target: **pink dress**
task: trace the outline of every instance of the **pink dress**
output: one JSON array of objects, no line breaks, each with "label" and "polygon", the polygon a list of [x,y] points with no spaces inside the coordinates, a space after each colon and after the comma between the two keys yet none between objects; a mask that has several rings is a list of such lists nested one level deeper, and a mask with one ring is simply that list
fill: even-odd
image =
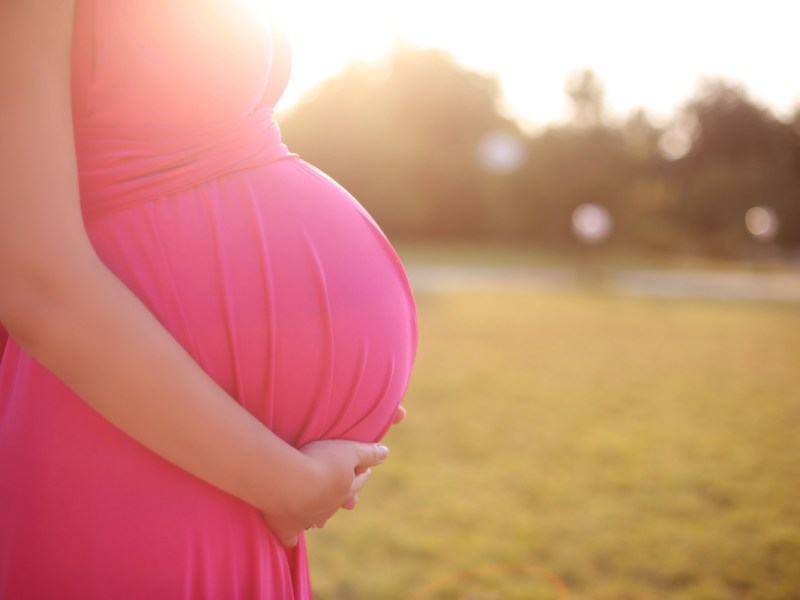
[{"label": "pink dress", "polygon": [[[135,292],[188,351],[230,394],[285,440],[297,446],[321,438],[379,439],[385,433],[407,385],[416,347],[416,318],[410,287],[397,256],[376,224],[345,190],[284,148],[271,112],[288,75],[288,54],[257,2],[222,0],[77,0],[73,48],[73,108],[83,213],[89,234],[101,259]],[[299,599],[311,597],[304,541],[294,550],[284,551],[254,508],[174,467],[110,425],[8,338],[0,364],[0,599]]]}]

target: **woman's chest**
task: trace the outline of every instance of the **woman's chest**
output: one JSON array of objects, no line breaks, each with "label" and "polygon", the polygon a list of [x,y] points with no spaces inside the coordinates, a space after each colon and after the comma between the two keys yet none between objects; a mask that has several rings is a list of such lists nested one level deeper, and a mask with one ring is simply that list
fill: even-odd
[{"label": "woman's chest", "polygon": [[269,20],[260,2],[221,0],[77,0],[73,45],[73,97],[75,117],[99,124],[141,123],[166,124],[218,121],[248,113],[259,103],[266,87],[271,66],[271,41]]}]

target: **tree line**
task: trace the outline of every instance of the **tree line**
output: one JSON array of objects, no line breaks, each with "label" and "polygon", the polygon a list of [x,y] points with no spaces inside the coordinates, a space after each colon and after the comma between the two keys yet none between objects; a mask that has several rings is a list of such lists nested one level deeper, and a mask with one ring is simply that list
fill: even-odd
[{"label": "tree line", "polygon": [[[493,77],[471,71],[440,50],[400,47],[379,64],[355,64],[319,86],[281,117],[281,127],[288,147],[328,173],[357,197],[393,239],[525,240],[546,245],[576,244],[572,220],[576,208],[589,203],[607,210],[613,224],[607,243],[630,249],[666,251],[685,250],[723,255],[739,254],[759,239],[785,251],[800,247],[800,106],[791,118],[782,120],[755,102],[740,86],[720,80],[706,80],[665,125],[655,126],[643,109],[612,122],[605,113],[602,84],[591,70],[570,76],[564,88],[572,109],[572,120],[527,134],[502,111],[499,84]],[[759,209],[755,226],[744,218],[754,206]]]}]

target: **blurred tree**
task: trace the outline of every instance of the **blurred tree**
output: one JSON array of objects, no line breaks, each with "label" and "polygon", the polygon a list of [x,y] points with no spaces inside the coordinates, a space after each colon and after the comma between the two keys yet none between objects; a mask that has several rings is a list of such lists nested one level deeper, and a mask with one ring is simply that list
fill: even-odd
[{"label": "blurred tree", "polygon": [[571,104],[573,123],[580,127],[594,127],[602,124],[605,116],[605,92],[604,87],[592,69],[586,69],[569,75],[565,84],[565,91]]},{"label": "blurred tree", "polygon": [[623,208],[620,212],[619,228],[626,234],[626,240],[631,246],[660,251],[671,250],[679,234],[670,218],[675,208],[677,194],[675,185],[665,174],[664,166],[665,162],[661,149],[661,142],[664,132],[652,124],[644,109],[639,109],[632,112],[622,125],[622,133],[626,147],[624,158],[629,164],[629,180],[625,190],[625,197],[622,202]]},{"label": "blurred tree", "polygon": [[796,134],[800,135],[800,103],[795,106],[795,107],[788,121],[789,126],[791,127]]},{"label": "blurred tree", "polygon": [[[400,47],[378,64],[356,64],[318,87],[283,116],[281,122],[287,146],[327,172],[353,193],[391,235],[410,237],[514,237],[551,244],[575,244],[569,219],[577,205],[591,202],[607,208],[614,221],[611,243],[637,248],[670,250],[685,242],[706,250],[736,252],[748,241],[743,215],[753,206],[769,206],[781,219],[776,244],[800,245],[800,107],[784,123],[750,100],[741,88],[721,81],[707,81],[666,128],[654,127],[643,110],[635,111],[621,124],[609,124],[605,118],[604,87],[592,70],[578,72],[568,79],[564,88],[574,116],[567,124],[550,126],[537,135],[523,136],[516,124],[501,115],[499,85],[494,78],[467,70],[442,50]],[[509,168],[485,155],[487,148],[512,161]]]},{"label": "blurred tree", "polygon": [[767,205],[777,212],[780,222],[779,240],[787,244],[800,242],[800,170],[798,133],[789,125],[778,120],[768,111],[751,101],[742,88],[717,80],[709,80],[702,85],[697,95],[686,104],[682,114],[696,122],[696,136],[686,155],[676,161],[674,176],[680,191],[674,215],[677,225],[708,250],[728,253],[735,252],[747,240],[743,216],[752,206]]},{"label": "blurred tree", "polygon": [[654,134],[643,113],[632,119],[626,129],[611,128],[605,124],[604,87],[592,70],[584,70],[569,76],[564,89],[572,108],[572,121],[563,126],[552,126],[530,141],[529,162],[516,178],[517,213],[526,225],[528,238],[549,243],[570,244],[578,243],[572,233],[571,216],[577,206],[587,203],[601,205],[609,211],[614,222],[613,239],[616,243],[631,241],[632,233],[629,205],[632,184],[639,170],[646,171],[654,155]]},{"label": "blurred tree", "polygon": [[516,126],[499,115],[499,87],[495,79],[468,71],[443,51],[399,47],[382,64],[353,66],[339,76],[324,83],[314,95],[299,103],[282,121],[287,146],[330,174],[356,195],[387,229],[408,235],[473,236],[484,234],[492,213],[504,199],[490,194],[487,176],[477,165],[477,149],[483,135],[494,130],[516,130]]},{"label": "blurred tree", "polygon": [[516,193],[521,201],[517,210],[528,226],[527,233],[530,239],[551,243],[572,244],[571,216],[576,206],[586,203],[599,204],[608,209],[616,222],[628,180],[628,162],[623,158],[625,147],[619,132],[603,127],[587,130],[568,127],[552,127],[530,142],[530,158],[526,167],[517,177]]}]

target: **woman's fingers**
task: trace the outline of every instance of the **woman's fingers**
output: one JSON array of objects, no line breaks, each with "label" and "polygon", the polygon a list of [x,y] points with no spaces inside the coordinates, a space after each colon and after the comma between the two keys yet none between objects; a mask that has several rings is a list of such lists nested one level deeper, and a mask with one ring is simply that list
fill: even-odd
[{"label": "woman's fingers", "polygon": [[346,502],[342,504],[341,508],[348,510],[353,510],[356,506],[358,502],[358,494],[353,494]]},{"label": "woman's fingers", "polygon": [[357,450],[357,456],[358,462],[354,470],[358,476],[371,467],[382,464],[387,458],[390,450],[385,446],[381,444],[359,444]]},{"label": "woman's fingers", "polygon": [[359,492],[364,486],[371,475],[371,469],[367,469],[363,472],[355,475],[351,489],[351,492],[353,495]]},{"label": "woman's fingers", "polygon": [[406,409],[402,406],[398,406],[392,422],[393,426],[400,423],[406,418],[407,413]]},{"label": "woman's fingers", "polygon": [[304,489],[308,497],[307,501],[294,503],[282,514],[265,515],[265,520],[283,546],[289,548],[294,547],[298,542],[298,535],[304,530],[323,527],[330,518],[340,509],[352,510],[358,502],[358,494],[371,475],[371,468],[383,463],[389,455],[388,448],[381,444],[339,440],[311,442],[300,450],[315,464],[316,475],[309,479]]}]

